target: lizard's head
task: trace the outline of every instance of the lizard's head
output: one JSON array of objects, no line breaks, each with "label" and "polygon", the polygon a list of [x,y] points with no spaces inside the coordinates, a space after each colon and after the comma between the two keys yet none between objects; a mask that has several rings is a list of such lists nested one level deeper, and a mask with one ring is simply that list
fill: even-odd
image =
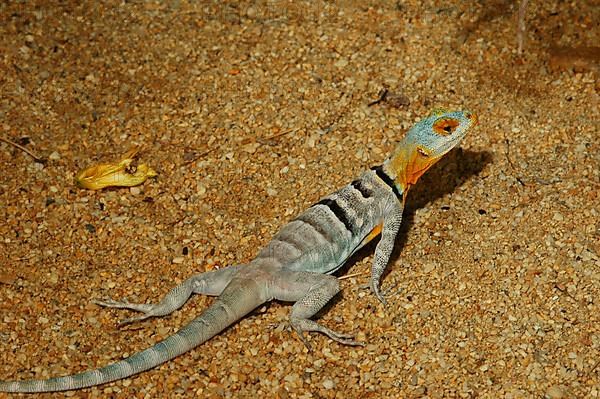
[{"label": "lizard's head", "polygon": [[470,128],[477,123],[476,115],[467,111],[456,111],[434,110],[431,114],[419,122],[409,130],[390,160],[393,168],[396,172],[397,182],[406,189],[410,185],[415,184],[420,176],[460,142]]}]

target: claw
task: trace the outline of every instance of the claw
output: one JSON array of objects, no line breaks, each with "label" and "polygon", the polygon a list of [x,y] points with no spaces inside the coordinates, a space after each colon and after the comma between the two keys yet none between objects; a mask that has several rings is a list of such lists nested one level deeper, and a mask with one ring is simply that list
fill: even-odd
[{"label": "claw", "polygon": [[117,326],[120,328],[135,322],[144,320],[150,317],[148,314],[144,314],[144,315],[128,318],[123,320],[119,322]]},{"label": "claw", "polygon": [[293,328],[296,332],[298,336],[304,344],[308,351],[308,352],[312,352],[312,346],[309,342],[305,336],[303,331],[298,328],[297,328],[294,326],[292,326]]},{"label": "claw", "polygon": [[96,305],[104,307],[111,306],[109,305],[108,304],[108,300],[106,301],[99,300],[93,299],[92,298],[91,302]]},{"label": "claw", "polygon": [[304,332],[319,332],[326,335],[331,339],[341,344],[355,346],[364,346],[364,343],[358,342],[353,340],[353,335],[340,333],[334,331],[315,322],[315,321],[308,319],[301,319],[297,320],[291,320],[290,322],[292,326],[309,351],[313,350],[305,337]]},{"label": "claw", "polygon": [[135,311],[144,313],[148,313],[152,311],[155,307],[155,305],[147,304],[134,303],[130,302],[126,299],[120,301],[116,301],[111,299],[106,300],[102,301],[96,300],[91,301],[98,305],[106,307],[122,309],[127,309]]},{"label": "claw", "polygon": [[380,290],[379,286],[375,282],[371,281],[371,288],[373,293],[380,302],[385,306],[388,304]]},{"label": "claw", "polygon": [[348,339],[346,340],[342,340],[336,341],[345,345],[352,346],[363,346],[363,348],[366,344],[362,342],[353,340],[352,339]]},{"label": "claw", "polygon": [[144,320],[151,317],[156,315],[152,312],[155,306],[147,304],[138,304],[129,302],[125,297],[122,301],[117,301],[112,299],[100,300],[92,300],[92,302],[100,306],[112,308],[124,309],[128,309],[134,311],[141,312],[144,314],[124,319],[117,324],[119,328],[132,323]]},{"label": "claw", "polygon": [[343,345],[358,346],[364,346],[365,344],[361,342],[353,340],[354,336],[351,334],[345,334],[336,332],[332,330],[326,329],[324,329],[328,331],[321,331],[337,342],[343,344]]},{"label": "claw", "polygon": [[132,304],[125,298],[122,299],[124,300],[118,301],[114,300],[114,299],[109,298],[105,300],[92,300],[92,304],[93,303],[100,306],[107,307],[125,308]]},{"label": "claw", "polygon": [[384,296],[380,294],[376,294],[377,299],[381,302],[384,307],[387,307],[388,303]]}]

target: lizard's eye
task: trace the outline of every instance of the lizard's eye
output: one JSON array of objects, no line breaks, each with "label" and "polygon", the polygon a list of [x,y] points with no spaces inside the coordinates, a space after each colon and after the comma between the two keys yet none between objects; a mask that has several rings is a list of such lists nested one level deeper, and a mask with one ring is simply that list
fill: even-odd
[{"label": "lizard's eye", "polygon": [[425,150],[420,147],[417,147],[417,152],[422,156],[426,158],[430,156],[429,155]]},{"label": "lizard's eye", "polygon": [[455,119],[449,118],[442,118],[433,123],[433,128],[434,132],[442,136],[447,136],[453,133],[459,125],[459,121]]}]

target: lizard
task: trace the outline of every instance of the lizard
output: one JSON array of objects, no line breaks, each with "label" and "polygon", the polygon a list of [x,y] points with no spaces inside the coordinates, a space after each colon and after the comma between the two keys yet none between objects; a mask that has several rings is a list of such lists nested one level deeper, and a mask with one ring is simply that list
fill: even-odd
[{"label": "lizard", "polygon": [[281,228],[253,260],[245,265],[235,265],[194,275],[173,288],[157,304],[139,304],[116,300],[94,301],[100,306],[138,311],[137,315],[121,321],[121,325],[170,314],[181,307],[194,293],[218,297],[202,313],[174,334],[148,348],[109,365],[77,374],[40,380],[0,381],[0,392],[54,392],[92,387],[132,376],[160,365],[204,343],[266,302],[276,300],[293,303],[288,322],[310,351],[310,345],[304,333],[318,332],[341,344],[360,345],[351,335],[337,332],[311,319],[341,290],[339,281],[333,274],[358,250],[379,235],[371,268],[370,287],[376,298],[385,306],[386,301],[380,287],[380,280],[388,263],[401,222],[407,193],[420,176],[461,141],[469,129],[477,123],[477,117],[472,112],[435,110],[408,130],[391,155],[380,165],[366,170],[355,180],[317,202]]}]

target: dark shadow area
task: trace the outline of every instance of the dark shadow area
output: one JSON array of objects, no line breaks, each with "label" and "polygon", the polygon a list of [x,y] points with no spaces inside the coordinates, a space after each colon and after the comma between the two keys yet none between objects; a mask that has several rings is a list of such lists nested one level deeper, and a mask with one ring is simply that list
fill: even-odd
[{"label": "dark shadow area", "polygon": [[488,0],[483,2],[484,3],[480,13],[473,22],[468,22],[464,24],[463,29],[458,32],[457,39],[458,44],[461,45],[465,43],[469,37],[483,25],[487,25],[498,18],[505,17],[511,17],[517,10],[513,10],[514,2],[507,0]]}]

